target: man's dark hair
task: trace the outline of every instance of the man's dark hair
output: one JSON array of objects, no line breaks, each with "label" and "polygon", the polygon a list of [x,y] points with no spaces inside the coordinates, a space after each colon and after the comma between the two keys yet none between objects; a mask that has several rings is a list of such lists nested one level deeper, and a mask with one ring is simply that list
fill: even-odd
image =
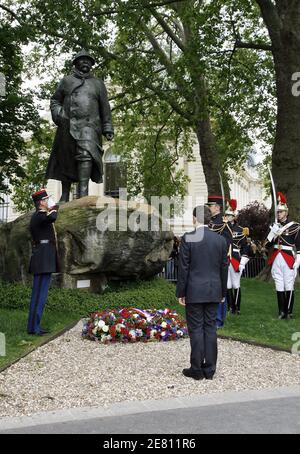
[{"label": "man's dark hair", "polygon": [[209,209],[206,205],[201,205],[196,207],[195,207],[193,211],[193,216],[198,220],[196,221],[202,224],[207,225],[208,225],[211,219],[211,213]]}]

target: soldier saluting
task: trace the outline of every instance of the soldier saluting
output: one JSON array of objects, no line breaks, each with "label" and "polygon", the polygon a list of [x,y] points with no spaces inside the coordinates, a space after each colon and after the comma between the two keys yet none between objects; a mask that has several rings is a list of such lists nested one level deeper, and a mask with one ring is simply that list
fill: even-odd
[{"label": "soldier saluting", "polygon": [[295,282],[300,264],[300,224],[289,220],[288,215],[289,210],[285,196],[280,191],[277,195],[278,200],[277,213],[278,222],[273,225],[267,239],[266,247],[275,247],[268,262],[272,267],[272,276],[275,282],[277,293],[279,315],[279,319],[288,319],[292,317],[294,304],[294,290]]},{"label": "soldier saluting", "polygon": [[58,260],[57,241],[55,228],[54,224],[57,218],[59,208],[47,194],[46,190],[42,189],[32,195],[36,210],[31,219],[30,228],[33,249],[30,264],[29,272],[34,275],[33,287],[27,328],[28,334],[41,336],[48,333],[40,327],[41,321],[48,294],[49,287],[52,273],[59,272]]},{"label": "soldier saluting", "polygon": [[233,199],[228,201],[225,216],[226,227],[232,239],[229,254],[229,262],[230,260],[227,287],[228,288],[227,295],[227,300],[231,313],[236,314],[240,314],[241,304],[241,278],[244,270],[249,260],[249,246],[247,241],[247,237],[249,234],[249,229],[240,226],[236,219],[237,201]]}]

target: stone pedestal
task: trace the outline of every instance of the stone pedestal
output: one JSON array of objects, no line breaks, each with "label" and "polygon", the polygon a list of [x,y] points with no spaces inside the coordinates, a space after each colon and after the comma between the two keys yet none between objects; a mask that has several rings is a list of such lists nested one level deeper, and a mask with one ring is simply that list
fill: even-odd
[{"label": "stone pedestal", "polygon": [[[86,197],[63,205],[60,209],[56,226],[61,267],[61,274],[53,276],[54,285],[64,288],[79,288],[97,292],[104,288],[109,280],[145,279],[160,273],[172,250],[173,242],[173,233],[167,229],[163,220],[150,206],[106,198]],[[28,227],[32,213],[28,213],[13,222],[0,227],[0,279],[26,283],[31,282],[31,277],[28,273],[31,251],[31,240]]]}]

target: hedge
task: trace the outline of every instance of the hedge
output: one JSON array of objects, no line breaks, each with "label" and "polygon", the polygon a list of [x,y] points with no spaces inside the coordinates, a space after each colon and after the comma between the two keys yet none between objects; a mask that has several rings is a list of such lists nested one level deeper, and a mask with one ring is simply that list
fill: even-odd
[{"label": "hedge", "polygon": [[[50,289],[47,305],[47,311],[65,312],[69,312],[76,317],[83,317],[87,316],[92,312],[104,309],[108,307],[113,308],[127,307],[150,308],[178,308],[177,300],[175,296],[175,286],[163,279],[158,278],[147,281],[141,281],[121,283],[118,285],[112,284],[107,288],[103,294],[94,294],[80,290]],[[27,310],[29,304],[31,293],[31,287],[3,282],[0,281],[0,309],[23,310]]]}]

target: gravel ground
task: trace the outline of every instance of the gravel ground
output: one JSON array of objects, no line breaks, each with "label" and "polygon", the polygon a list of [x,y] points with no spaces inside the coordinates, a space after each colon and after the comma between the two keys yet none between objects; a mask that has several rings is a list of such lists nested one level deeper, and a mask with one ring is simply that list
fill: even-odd
[{"label": "gravel ground", "polygon": [[214,393],[225,391],[276,388],[300,384],[300,357],[226,340],[219,340],[219,358],[218,371],[214,381],[196,381],[184,377],[181,372],[184,367],[189,367],[190,348],[188,339],[175,342],[124,345],[120,344],[105,346],[87,340],[83,341],[80,336],[82,323],[61,337],[40,348],[0,375],[0,417],[29,415],[37,412],[78,407],[99,407],[122,401],[161,399],[198,394]]}]

